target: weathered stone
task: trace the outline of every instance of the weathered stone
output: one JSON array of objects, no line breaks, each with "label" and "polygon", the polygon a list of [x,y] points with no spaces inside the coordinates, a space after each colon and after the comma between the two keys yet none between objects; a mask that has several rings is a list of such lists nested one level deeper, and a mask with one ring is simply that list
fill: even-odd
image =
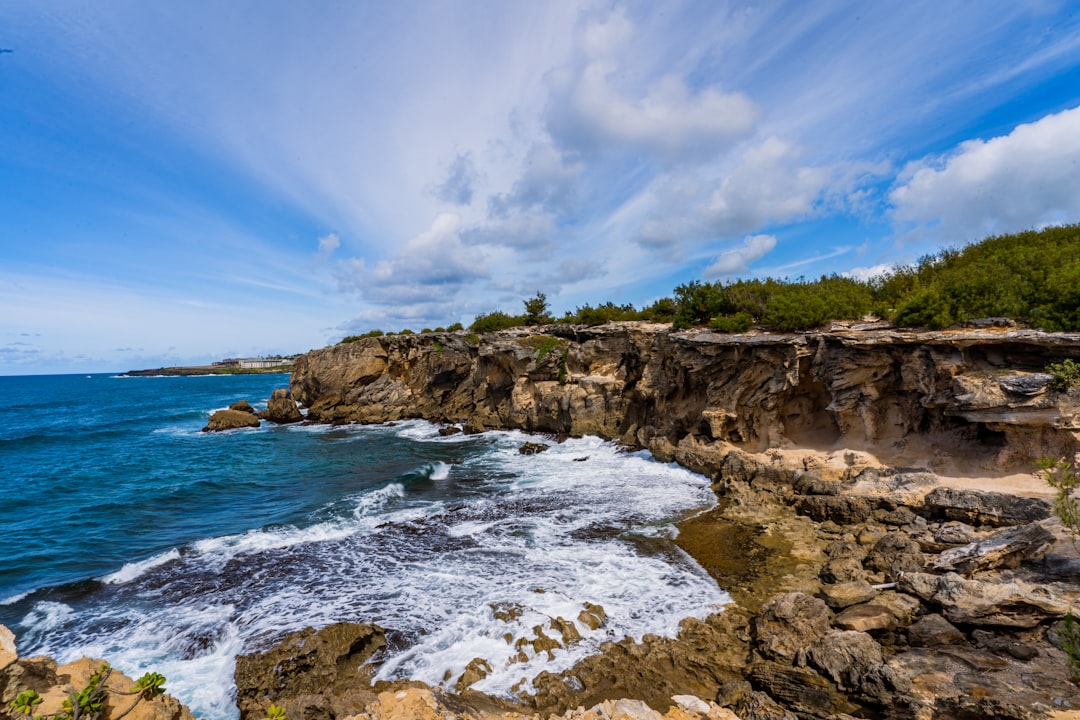
[{"label": "weathered stone", "polygon": [[905,507],[899,507],[891,510],[887,510],[883,508],[873,511],[873,518],[878,522],[888,526],[901,527],[912,525],[916,522],[917,516],[909,509]]},{"label": "weathered stone", "polygon": [[375,625],[342,622],[317,630],[309,628],[289,634],[278,644],[266,651],[237,656],[234,676],[241,720],[249,720],[263,717],[266,705],[271,701],[284,708],[289,718],[328,717],[353,713],[376,699],[369,682],[373,674],[364,664],[379,649],[386,646],[385,632]]},{"label": "weathered stone", "polygon": [[850,525],[865,521],[871,514],[873,509],[869,500],[863,497],[847,496],[831,496],[816,495],[801,497],[796,504],[797,511],[819,522],[832,521],[840,525]]},{"label": "weathered stone", "polygon": [[850,606],[838,614],[833,621],[833,626],[842,630],[850,630],[867,633],[884,632],[890,632],[896,630],[898,626],[898,620],[887,607],[874,603]]},{"label": "weathered stone", "polygon": [[923,617],[907,628],[907,636],[909,644],[915,647],[935,647],[956,644],[964,641],[964,635],[953,625],[939,614],[931,614]]},{"label": "weathered stone", "polygon": [[229,407],[229,409],[241,412],[245,412],[251,414],[255,414],[255,410],[245,398],[241,400],[233,403]]},{"label": "weathered stone", "polygon": [[573,622],[561,617],[555,617],[551,619],[550,627],[561,634],[564,646],[570,643],[581,639],[580,633]]},{"label": "weathered stone", "polygon": [[0,624],[0,672],[19,659],[16,646],[14,633],[4,625]]},{"label": "weathered stone", "polygon": [[299,422],[304,419],[289,389],[280,388],[274,390],[271,396],[268,400],[266,412],[261,415],[264,419],[277,424],[288,424]]},{"label": "weathered stone", "polygon": [[462,432],[461,427],[454,425],[450,425],[439,428],[439,435],[444,437],[454,435]]},{"label": "weathered stone", "polygon": [[967,524],[959,521],[949,521],[944,523],[933,533],[933,539],[937,542],[946,545],[965,545],[969,543],[976,542],[980,537],[976,530]]},{"label": "weathered stone", "polygon": [[833,630],[809,646],[806,652],[809,662],[820,670],[842,690],[858,693],[876,702],[888,702],[898,690],[902,690],[904,684],[884,662],[881,646],[869,635],[861,632]]},{"label": "weathered stone", "polygon": [[606,614],[603,607],[597,604],[585,602],[585,609],[580,612],[578,616],[578,621],[593,630],[598,629],[604,625],[606,621]]},{"label": "weathered stone", "polygon": [[1011,638],[1003,637],[982,629],[975,629],[971,634],[973,642],[979,647],[985,648],[999,654],[1006,654],[1018,660],[1025,662],[1032,660],[1039,655],[1039,650],[1031,644],[1017,641]]},{"label": "weathered stone", "polygon": [[1042,394],[1047,390],[1054,379],[1052,375],[1045,373],[1030,373],[1022,375],[1016,375],[999,378],[998,383],[1002,390],[1016,395],[1027,396],[1034,396]]},{"label": "weathered stone", "polygon": [[930,565],[935,571],[952,571],[967,575],[980,571],[996,568],[1016,568],[1024,561],[1042,556],[1053,544],[1056,539],[1051,532],[1038,523],[1030,523],[1026,525],[1002,529],[978,541],[942,552]]},{"label": "weathered stone", "polygon": [[963,490],[946,487],[938,487],[928,493],[924,500],[924,508],[931,518],[942,518],[952,520],[959,520],[970,524],[1000,526],[1021,525],[1049,518],[1050,508],[1044,500],[1021,497],[1004,493]]},{"label": "weathered stone", "polygon": [[867,550],[861,545],[849,539],[841,539],[832,542],[827,545],[825,549],[826,554],[832,559],[855,559],[861,563],[867,556]]},{"label": "weathered stone", "polygon": [[922,603],[916,598],[909,595],[892,591],[886,591],[881,593],[873,600],[873,604],[888,608],[896,619],[901,627],[905,627],[914,622],[923,609]]},{"label": "weathered stone", "polygon": [[975,697],[959,695],[934,699],[933,716],[935,720],[1038,720],[1044,717],[1044,713],[1036,709],[1023,707],[999,698]]},{"label": "weathered stone", "polygon": [[857,536],[857,540],[858,544],[864,547],[873,547],[880,539],[886,535],[886,530],[880,526],[872,525],[867,525],[860,530]]},{"label": "weathered stone", "polygon": [[925,565],[925,557],[918,542],[907,535],[899,532],[890,532],[883,536],[874,546],[868,555],[864,565],[868,568],[878,572],[882,572],[888,581],[894,581],[900,573],[909,572],[919,572],[923,570]]},{"label": "weathered stone", "polygon": [[741,720],[799,720],[797,716],[785,709],[765,693],[753,690],[749,683],[742,681],[733,681],[724,685],[717,694],[717,703],[722,706],[733,710]]},{"label": "weathered stone", "polygon": [[861,580],[866,580],[867,574],[861,561],[853,557],[833,559],[824,564],[819,574],[821,581],[828,584],[844,583]]},{"label": "weathered stone", "polygon": [[486,677],[492,672],[492,665],[485,659],[477,657],[472,659],[467,665],[464,671],[455,684],[455,690],[460,693],[472,685]]},{"label": "weathered stone", "polygon": [[830,714],[853,708],[837,692],[835,687],[813,670],[805,667],[795,667],[770,661],[760,661],[751,666],[748,675],[755,687],[762,689],[772,698],[797,711]]},{"label": "weathered stone", "polygon": [[871,601],[877,596],[878,592],[866,580],[853,581],[822,586],[821,593],[826,604],[832,609],[841,609]]},{"label": "weathered stone", "polygon": [[479,434],[486,432],[487,428],[481,421],[476,418],[470,418],[463,426],[463,433],[469,435]]},{"label": "weathered stone", "polygon": [[540,443],[527,442],[518,448],[519,454],[526,455],[534,455],[549,450],[550,446]]},{"label": "weathered stone", "polygon": [[767,657],[791,662],[799,651],[828,632],[832,614],[823,601],[805,594],[795,592],[774,597],[762,607],[753,624],[753,634],[759,650]]},{"label": "weathered stone", "polygon": [[953,572],[940,576],[923,573],[908,573],[901,576],[898,586],[900,590],[917,596],[942,608],[942,614],[952,622],[965,624],[1031,628],[1049,619],[1060,618],[1069,612],[1070,605],[1067,600],[1056,596],[1047,588],[1018,580],[1007,582],[989,582],[965,578]]},{"label": "weathered stone", "polygon": [[234,429],[247,428],[256,428],[260,426],[260,422],[257,416],[251,413],[238,410],[227,409],[215,411],[210,417],[207,424],[201,432],[217,432]]}]

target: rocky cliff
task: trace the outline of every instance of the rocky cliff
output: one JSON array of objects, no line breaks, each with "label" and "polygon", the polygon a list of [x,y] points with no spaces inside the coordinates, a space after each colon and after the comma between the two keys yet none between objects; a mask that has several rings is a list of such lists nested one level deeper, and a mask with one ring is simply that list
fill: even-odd
[{"label": "rocky cliff", "polygon": [[476,336],[456,333],[382,337],[317,350],[297,359],[290,386],[296,399],[309,408],[309,419],[321,422],[377,422],[411,417],[497,428],[514,428],[563,434],[594,434],[649,448],[663,456],[685,439],[757,453],[770,449],[865,450],[884,464],[917,465],[959,474],[1031,470],[1035,458],[1071,456],[1080,449],[1080,392],[1056,392],[1044,370],[1049,363],[1080,356],[1080,334],[1051,334],[1028,330],[972,330],[918,333],[848,328],[822,333],[725,335],[704,331],[675,331],[664,325],[621,323],[598,327],[542,326]]}]

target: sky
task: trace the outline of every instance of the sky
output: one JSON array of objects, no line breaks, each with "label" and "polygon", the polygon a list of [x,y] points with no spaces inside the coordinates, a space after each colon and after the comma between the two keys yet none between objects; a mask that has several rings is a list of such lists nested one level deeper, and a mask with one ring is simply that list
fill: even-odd
[{"label": "sky", "polygon": [[610,300],[643,307],[690,280],[727,281],[748,277],[870,276],[937,250],[1005,232],[1080,221],[1080,3],[1075,0],[795,2],[512,0],[280,1],[10,0],[0,3],[0,375],[119,371],[248,356],[304,352],[371,329],[435,328],[498,309],[519,314],[524,299],[544,291],[555,313]]}]

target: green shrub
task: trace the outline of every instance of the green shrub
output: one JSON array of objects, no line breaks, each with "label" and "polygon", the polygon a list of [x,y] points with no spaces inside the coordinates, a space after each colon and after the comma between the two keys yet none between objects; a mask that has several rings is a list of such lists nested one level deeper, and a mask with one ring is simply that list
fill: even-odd
[{"label": "green shrub", "polygon": [[456,322],[446,327],[446,332],[455,332],[460,331],[464,329],[463,325],[459,322]]},{"label": "green shrub", "polygon": [[723,305],[724,297],[721,286],[717,283],[701,282],[697,280],[678,286],[674,290],[677,309],[673,319],[674,326],[683,329],[705,324],[724,310]]},{"label": "green shrub", "polygon": [[342,339],[338,344],[343,344],[352,343],[366,338],[379,337],[385,336],[382,330],[375,329],[363,334],[348,336]]},{"label": "green shrub", "polygon": [[1063,362],[1047,364],[1046,371],[1053,377],[1052,386],[1055,390],[1063,391],[1080,384],[1080,364],[1070,359],[1065,359]]},{"label": "green shrub", "polygon": [[656,323],[671,322],[676,316],[678,309],[676,301],[672,298],[665,297],[656,301],[651,305],[643,309],[640,313],[640,319]]},{"label": "green shrub", "polygon": [[616,321],[637,320],[642,316],[634,308],[632,304],[617,305],[609,301],[594,308],[587,304],[576,309],[574,313],[567,312],[561,322],[594,326]]},{"label": "green shrub", "polygon": [[742,333],[747,331],[753,324],[753,319],[748,313],[740,311],[732,315],[719,315],[711,321],[710,327],[721,332],[730,333]]},{"label": "green shrub", "polygon": [[543,292],[537,292],[535,296],[529,299],[523,301],[525,311],[524,320],[524,324],[529,325],[539,325],[551,323],[552,321],[546,296]]},{"label": "green shrub", "polygon": [[526,319],[522,316],[511,316],[500,311],[495,311],[490,313],[478,315],[470,326],[470,330],[477,333],[484,333],[507,329],[522,326],[527,324]]}]

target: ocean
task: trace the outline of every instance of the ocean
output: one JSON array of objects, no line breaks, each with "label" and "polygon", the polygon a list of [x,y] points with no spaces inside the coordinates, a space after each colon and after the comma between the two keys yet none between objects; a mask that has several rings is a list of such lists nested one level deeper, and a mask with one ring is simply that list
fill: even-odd
[{"label": "ocean", "polygon": [[[288,386],[288,375],[124,378],[110,375],[0,377],[0,448],[4,549],[0,556],[0,621],[16,632],[20,655],[50,654],[63,662],[85,656],[102,657],[133,677],[152,669],[168,677],[167,690],[208,720],[235,719],[234,655],[267,647],[287,632],[341,621],[376,622],[400,639],[379,670],[379,678],[409,677],[451,687],[472,658],[487,658],[495,670],[473,687],[498,695],[543,670],[562,671],[609,640],[649,633],[673,637],[680,618],[712,614],[730,599],[701,568],[673,544],[674,522],[715,504],[706,479],[677,466],[655,462],[646,452],[628,452],[597,438],[569,439],[538,455],[522,456],[517,448],[538,438],[515,431],[441,437],[436,426],[419,420],[376,426],[272,426],[214,434],[200,432],[211,412],[244,397],[260,410],[274,388]],[[555,617],[576,618],[586,602],[602,605],[609,619],[601,629],[578,626],[584,638],[564,649],[511,664],[506,623],[494,617],[495,608],[515,603],[522,611],[508,629],[520,636]]]}]

